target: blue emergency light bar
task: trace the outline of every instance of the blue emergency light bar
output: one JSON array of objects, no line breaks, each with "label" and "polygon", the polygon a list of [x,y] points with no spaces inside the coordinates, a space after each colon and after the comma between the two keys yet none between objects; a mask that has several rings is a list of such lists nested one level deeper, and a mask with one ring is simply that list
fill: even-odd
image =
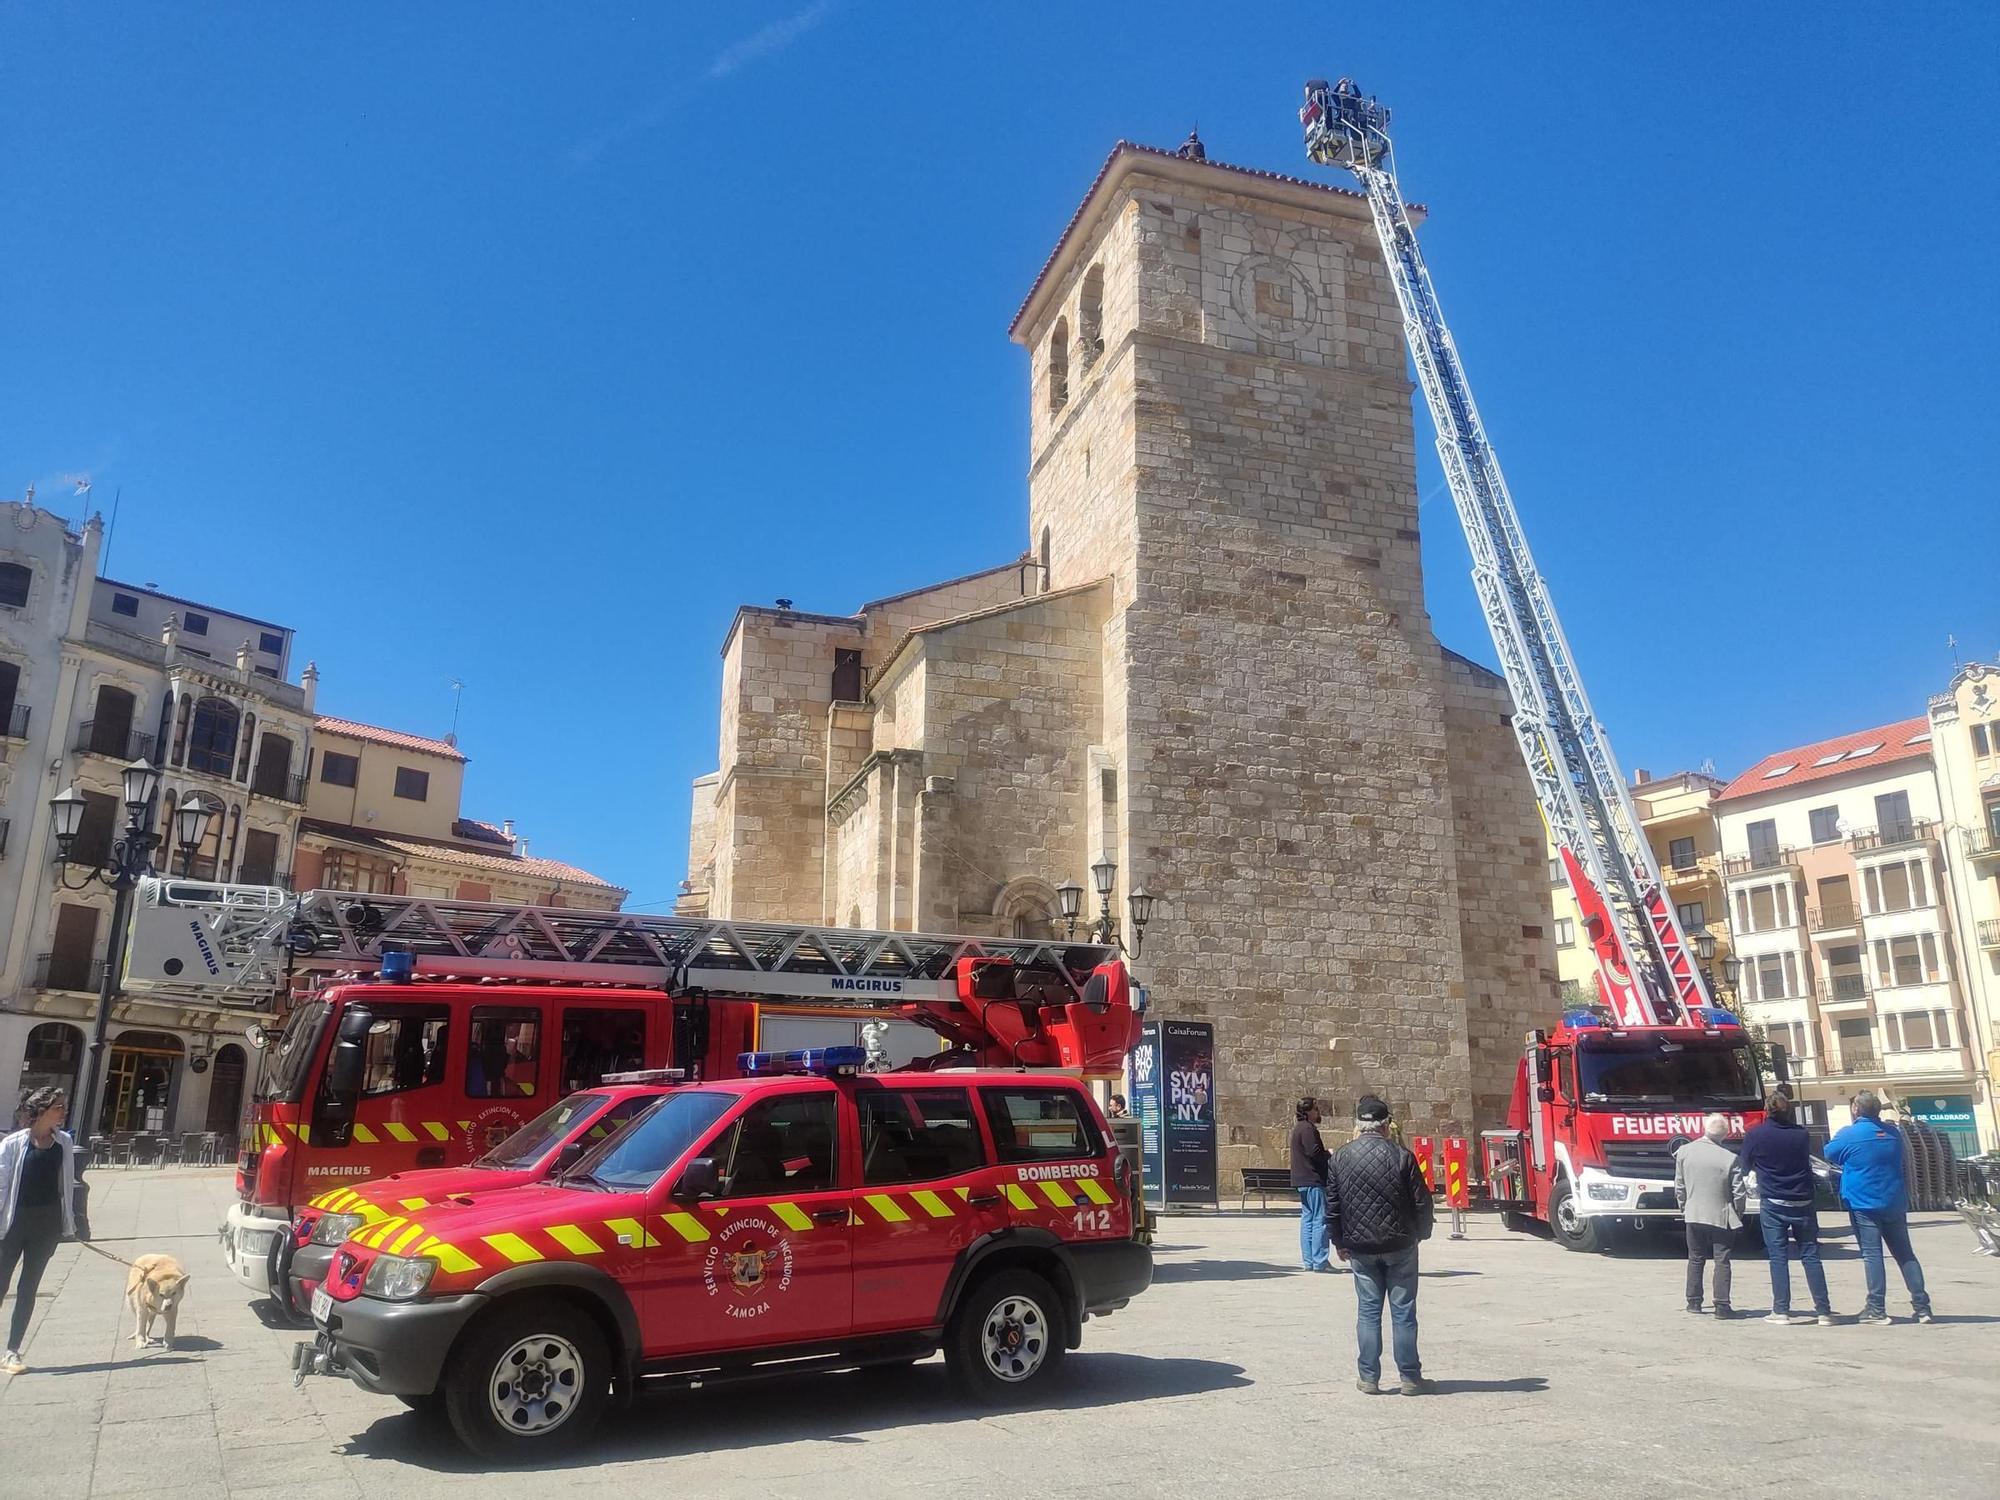
[{"label": "blue emergency light bar", "polygon": [[868,1060],[867,1050],[860,1046],[843,1046],[788,1051],[783,1053],[745,1052],[737,1055],[738,1070],[745,1076],[786,1075],[847,1076],[861,1072]]},{"label": "blue emergency light bar", "polygon": [[381,953],[380,978],[383,983],[406,983],[412,980],[414,972],[414,953],[403,950],[388,950]]},{"label": "blue emergency light bar", "polygon": [[1573,1030],[1595,1028],[1604,1026],[1608,1018],[1600,1011],[1593,1009],[1578,1009],[1564,1012],[1562,1016],[1562,1024]]},{"label": "blue emergency light bar", "polygon": [[1689,1019],[1692,1024],[1704,1026],[1719,1026],[1740,1027],[1742,1023],[1738,1015],[1719,1007],[1698,1005],[1689,1008]]}]

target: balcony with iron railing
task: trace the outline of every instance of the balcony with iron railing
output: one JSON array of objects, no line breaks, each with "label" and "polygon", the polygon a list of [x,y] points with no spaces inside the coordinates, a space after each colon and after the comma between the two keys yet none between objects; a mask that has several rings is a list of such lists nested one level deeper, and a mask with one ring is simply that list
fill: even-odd
[{"label": "balcony with iron railing", "polygon": [[12,819],[0,818],[0,859],[4,859],[7,850],[8,838]]},{"label": "balcony with iron railing", "polygon": [[1860,922],[1860,909],[1851,903],[1841,904],[1825,903],[1819,906],[1807,907],[1807,929],[1817,934],[1830,934],[1851,931],[1857,928]]},{"label": "balcony with iron railing", "polygon": [[2000,828],[1990,826],[1960,830],[1965,854],[1970,858],[1980,861],[2000,858]]},{"label": "balcony with iron railing", "polygon": [[1864,1043],[1843,1043],[1830,1062],[1831,1072],[1837,1075],[1858,1076],[1868,1076],[1883,1073],[1883,1068],[1880,1056],[1875,1047]]},{"label": "balcony with iron railing", "polygon": [[1687,863],[1668,863],[1663,866],[1663,875],[1666,883],[1670,889],[1679,889],[1708,883],[1716,878],[1718,861],[1714,855],[1702,855]]},{"label": "balcony with iron railing", "polygon": [[36,957],[31,973],[30,987],[37,990],[52,990],[95,994],[101,990],[107,962],[101,959],[84,959],[46,951]]},{"label": "balcony with iron railing", "polygon": [[1758,873],[1799,869],[1798,850],[1793,846],[1762,847],[1743,853],[1725,856],[1724,873],[1731,878]]},{"label": "balcony with iron railing", "polygon": [[[1978,921],[1977,927],[1979,944],[1982,949],[2000,949],[2000,918]],[[4,829],[0,829],[0,852],[4,852]]]},{"label": "balcony with iron railing", "polygon": [[304,775],[287,773],[270,775],[259,773],[252,781],[250,789],[253,795],[290,803],[302,805],[306,798],[307,781]]},{"label": "balcony with iron railing", "polygon": [[27,738],[31,714],[30,706],[16,702],[0,713],[0,736],[15,739]]},{"label": "balcony with iron railing", "polygon": [[133,732],[129,727],[101,720],[87,720],[80,725],[74,749],[77,753],[93,755],[126,762],[153,759],[155,739],[152,735]]},{"label": "balcony with iron railing", "polygon": [[1860,973],[1842,973],[1831,975],[1819,981],[1816,992],[1821,1005],[1845,1005],[1868,1002],[1871,992],[1866,976]]},{"label": "balcony with iron railing", "polygon": [[1852,832],[1848,840],[1851,851],[1857,855],[1902,848],[1928,841],[1935,837],[1937,825],[1932,819],[1910,819]]}]

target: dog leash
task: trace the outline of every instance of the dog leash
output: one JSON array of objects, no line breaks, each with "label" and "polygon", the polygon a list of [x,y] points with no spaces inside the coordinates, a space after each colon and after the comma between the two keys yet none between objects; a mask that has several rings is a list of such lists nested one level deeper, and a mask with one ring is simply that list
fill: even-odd
[{"label": "dog leash", "polygon": [[136,1269],[135,1263],[118,1257],[88,1241],[78,1241],[82,1248],[103,1258],[131,1269]]}]

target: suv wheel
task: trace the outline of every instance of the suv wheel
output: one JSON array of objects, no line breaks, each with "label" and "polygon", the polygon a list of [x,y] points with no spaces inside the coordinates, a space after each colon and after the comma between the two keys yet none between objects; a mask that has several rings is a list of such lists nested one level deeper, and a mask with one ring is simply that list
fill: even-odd
[{"label": "suv wheel", "polygon": [[962,1298],[945,1337],[947,1362],[963,1392],[977,1400],[996,1405],[1019,1399],[1024,1390],[1058,1364],[1065,1351],[1062,1301],[1045,1279],[1027,1271],[1004,1271],[978,1281]]},{"label": "suv wheel", "polygon": [[572,1447],[586,1438],[606,1407],[611,1374],[609,1353],[596,1323],[580,1310],[556,1300],[504,1301],[474,1327],[452,1355],[444,1389],[444,1407],[459,1437],[478,1454],[499,1461],[523,1461]]}]

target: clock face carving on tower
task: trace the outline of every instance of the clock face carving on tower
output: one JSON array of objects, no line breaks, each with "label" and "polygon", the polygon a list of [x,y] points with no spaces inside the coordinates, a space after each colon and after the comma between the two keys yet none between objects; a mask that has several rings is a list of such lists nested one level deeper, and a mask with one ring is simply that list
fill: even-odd
[{"label": "clock face carving on tower", "polygon": [[1236,269],[1231,286],[1231,306],[1258,335],[1280,342],[1294,342],[1305,336],[1318,321],[1318,295],[1306,275],[1293,262],[1271,254],[1256,254],[1245,258]]}]

